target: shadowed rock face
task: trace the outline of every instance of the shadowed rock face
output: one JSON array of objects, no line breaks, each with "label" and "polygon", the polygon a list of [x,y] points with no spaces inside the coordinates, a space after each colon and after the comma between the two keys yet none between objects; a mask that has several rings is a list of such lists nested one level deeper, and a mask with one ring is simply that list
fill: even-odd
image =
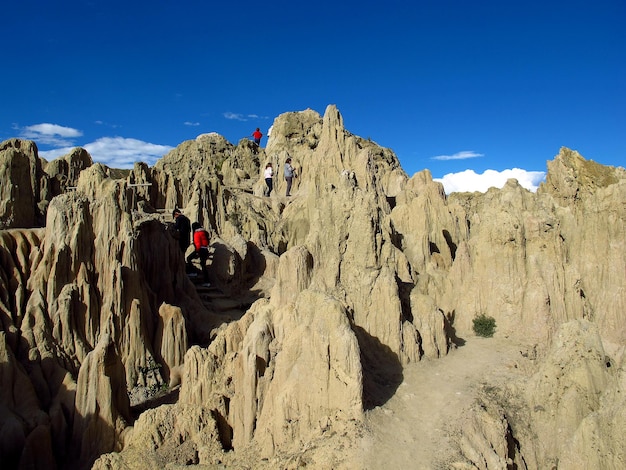
[{"label": "shadowed rock face", "polygon": [[86,150],[77,147],[69,154],[49,163],[38,157],[38,150],[35,142],[16,139],[11,139],[0,143],[0,180],[3,184],[0,188],[0,229],[41,226],[45,224],[46,213],[48,204],[52,198],[75,186],[81,171],[93,164],[91,157]]},{"label": "shadowed rock face", "polygon": [[2,183],[0,190],[0,228],[21,227],[32,227],[35,223],[35,209],[39,194],[39,183],[38,179],[41,173],[41,164],[37,156],[37,148],[34,142],[30,142],[13,139],[0,144],[0,176]]},{"label": "shadowed rock face", "polygon": [[[13,190],[0,191],[0,220],[11,230],[0,230],[0,460],[11,468],[27,465],[66,468],[158,468],[168,464],[219,464],[225,457],[221,449],[236,450],[231,454],[275,459],[300,451],[309,440],[337,433],[362,420],[364,411],[385,403],[402,381],[402,365],[428,357],[439,358],[472,333],[472,320],[481,313],[495,318],[499,335],[533,344],[545,370],[515,392],[529,413],[501,413],[505,404],[495,399],[479,409],[461,446],[468,460],[480,468],[500,468],[508,458],[531,468],[577,456],[591,465],[612,452],[614,465],[624,461],[613,429],[624,429],[624,413],[615,413],[610,397],[623,397],[626,292],[623,287],[626,268],[626,180],[623,169],[600,166],[565,148],[548,166],[548,178],[535,195],[512,180],[501,190],[446,196],[427,169],[408,178],[393,153],[346,131],[339,110],[330,105],[323,116],[311,110],[281,115],[275,121],[266,148],[258,151],[246,138],[234,146],[217,134],[206,134],[178,146],[151,168],[140,163],[122,180],[79,148],[60,160],[42,164],[34,144],[16,139],[0,144],[0,174],[4,188],[17,187],[24,193],[18,208]],[[186,277],[183,257],[167,223],[174,206],[212,232],[211,280],[226,300],[258,298],[251,306],[247,300],[240,319],[229,323]],[[145,412],[135,421],[131,407],[167,389],[178,396],[177,402]],[[281,166],[288,156],[299,174],[287,199]],[[272,161],[276,175],[273,196],[264,198],[263,167]],[[548,372],[554,363],[574,368],[560,379]],[[555,425],[567,430],[565,442],[550,441]],[[588,345],[593,352],[577,357],[571,344]],[[537,414],[538,400],[547,403],[556,414]],[[564,379],[578,385],[575,395],[562,385]],[[588,370],[586,381],[578,380],[578,370]]]}]

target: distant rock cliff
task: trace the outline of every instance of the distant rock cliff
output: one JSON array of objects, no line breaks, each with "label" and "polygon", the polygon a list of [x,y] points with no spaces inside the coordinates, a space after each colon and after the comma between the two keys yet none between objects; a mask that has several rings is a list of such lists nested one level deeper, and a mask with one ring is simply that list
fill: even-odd
[{"label": "distant rock cliff", "polygon": [[[482,313],[496,319],[496,334],[533,345],[539,363],[536,372],[525,385],[511,386],[519,412],[506,411],[512,400],[494,396],[477,414],[475,424],[460,443],[470,468],[506,468],[507,458],[519,468],[548,468],[558,462],[604,464],[620,469],[625,457],[618,430],[626,428],[624,412],[626,323],[626,174],[624,169],[601,166],[564,147],[548,165],[548,176],[535,195],[512,180],[501,190],[447,196],[426,169],[409,179],[392,152],[346,131],[339,110],[329,105],[323,117],[311,110],[277,116],[265,149],[258,150],[247,138],[234,145],[214,133],[181,144],[151,167],[139,163],[125,175],[95,163],[82,148],[50,164],[38,158],[35,143],[14,139],[0,144],[0,260],[0,459],[7,468],[164,468],[166,464],[224,464],[262,458],[270,466],[284,464],[283,456],[305,451],[312,439],[355,431],[367,411],[391,398],[402,379],[403,366],[421,359],[442,357],[473,333],[473,319]],[[185,274],[184,259],[168,224],[174,206],[212,232],[211,280],[226,300],[257,298],[252,305],[240,301],[241,318],[231,322],[206,300]],[[298,173],[289,199],[285,195],[282,165],[289,156]],[[265,198],[262,170],[268,161],[276,168],[275,191]],[[148,404],[148,397],[175,396],[168,404]],[[506,422],[488,417],[504,413]]]}]

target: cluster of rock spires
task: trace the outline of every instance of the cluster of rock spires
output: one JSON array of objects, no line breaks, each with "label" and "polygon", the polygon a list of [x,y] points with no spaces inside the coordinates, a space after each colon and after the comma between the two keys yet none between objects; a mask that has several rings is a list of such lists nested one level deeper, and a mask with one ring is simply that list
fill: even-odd
[{"label": "cluster of rock spires", "polygon": [[[347,132],[337,108],[329,105],[323,117],[311,110],[277,116],[265,150],[244,139],[235,146],[213,133],[180,144],[152,167],[139,163],[126,173],[94,163],[83,148],[50,163],[39,158],[35,142],[13,139],[0,143],[0,459],[3,468],[116,469],[163,468],[167,465],[237,466],[254,460],[254,468],[298,467],[292,456],[315,452],[309,443],[334,438],[337,468],[365,468],[357,449],[339,446],[343,434],[358,433],[366,411],[384,403],[401,383],[403,365],[425,358],[439,358],[473,334],[472,320],[481,313],[496,319],[497,335],[530,345],[536,365],[525,384],[512,384],[479,407],[459,446],[465,459],[455,468],[625,468],[624,431],[626,427],[626,171],[595,163],[564,147],[548,165],[548,176],[535,194],[511,179],[502,190],[447,195],[426,169],[408,178],[392,151]],[[184,260],[166,222],[174,206],[213,231],[211,281],[232,298],[255,296],[238,320],[228,321],[206,306],[185,273]],[[263,197],[262,169],[268,160],[280,169],[288,155],[300,172],[288,200],[281,177],[271,198]],[[176,398],[138,413],[135,405],[152,394]]]}]

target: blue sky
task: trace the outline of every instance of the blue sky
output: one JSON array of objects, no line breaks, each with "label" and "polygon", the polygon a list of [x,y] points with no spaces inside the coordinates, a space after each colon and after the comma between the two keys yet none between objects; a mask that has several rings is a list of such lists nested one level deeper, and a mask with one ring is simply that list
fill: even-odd
[{"label": "blue sky", "polygon": [[549,161],[565,146],[580,152],[584,157],[607,165],[624,166],[626,159],[626,6],[625,0],[462,1],[447,0],[364,2],[345,1],[289,2],[280,0],[267,2],[147,1],[6,0],[2,6],[0,93],[0,141],[16,136],[35,140],[42,156],[50,161],[75,146],[85,147],[96,160],[118,168],[130,167],[138,159],[151,165],[171,148],[202,133],[217,132],[234,144],[258,127],[265,133],[278,114],[310,108],[322,114],[329,103],[337,105],[348,131],[394,150],[409,175],[426,168],[446,185],[446,190],[484,190],[513,176],[530,189],[540,181]]}]

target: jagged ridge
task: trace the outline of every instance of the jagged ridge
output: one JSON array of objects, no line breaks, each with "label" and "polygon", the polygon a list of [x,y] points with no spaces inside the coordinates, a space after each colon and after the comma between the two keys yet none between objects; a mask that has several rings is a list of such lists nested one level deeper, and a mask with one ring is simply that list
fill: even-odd
[{"label": "jagged ridge", "polygon": [[[329,105],[323,117],[311,110],[278,116],[267,146],[259,152],[245,139],[235,146],[213,133],[181,144],[151,168],[138,163],[125,179],[112,178],[112,170],[95,163],[80,149],[53,163],[39,160],[35,144],[12,139],[0,145],[0,176],[20,188],[19,197],[3,190],[1,218],[5,227],[27,227],[0,231],[2,254],[0,372],[3,394],[0,458],[12,469],[30,462],[63,468],[91,468],[162,467],[168,462],[213,464],[247,455],[276,460],[300,451],[302,444],[361,422],[365,411],[388,400],[402,380],[402,366],[425,356],[437,358],[472,334],[472,319],[482,312],[497,319],[497,333],[535,345],[539,359],[547,356],[562,325],[585,318],[598,333],[600,355],[610,355],[612,366],[572,401],[564,444],[555,444],[548,416],[518,417],[528,431],[519,433],[516,453],[504,445],[497,447],[531,469],[561,459],[592,462],[612,451],[615,465],[624,461],[618,443],[605,438],[601,451],[589,445],[573,446],[584,438],[585,417],[599,413],[598,433],[624,425],[624,413],[609,413],[606,400],[586,401],[587,395],[616,396],[623,392],[624,293],[625,252],[624,171],[591,163],[566,148],[550,163],[546,182],[535,195],[511,180],[502,190],[446,196],[427,170],[408,178],[393,153],[346,131],[337,108]],[[213,231],[211,280],[228,298],[242,298],[242,318],[234,322],[212,310],[185,275],[183,259],[164,222],[174,206]],[[299,171],[291,199],[284,198],[284,182],[278,177],[274,196],[266,199],[260,168],[269,160],[279,169],[288,154]],[[145,413],[134,423],[129,395],[179,386],[178,403]],[[465,455],[475,466],[487,450],[464,443]],[[347,451],[339,460],[358,462],[358,456]],[[225,458],[218,449],[236,449]]]}]

